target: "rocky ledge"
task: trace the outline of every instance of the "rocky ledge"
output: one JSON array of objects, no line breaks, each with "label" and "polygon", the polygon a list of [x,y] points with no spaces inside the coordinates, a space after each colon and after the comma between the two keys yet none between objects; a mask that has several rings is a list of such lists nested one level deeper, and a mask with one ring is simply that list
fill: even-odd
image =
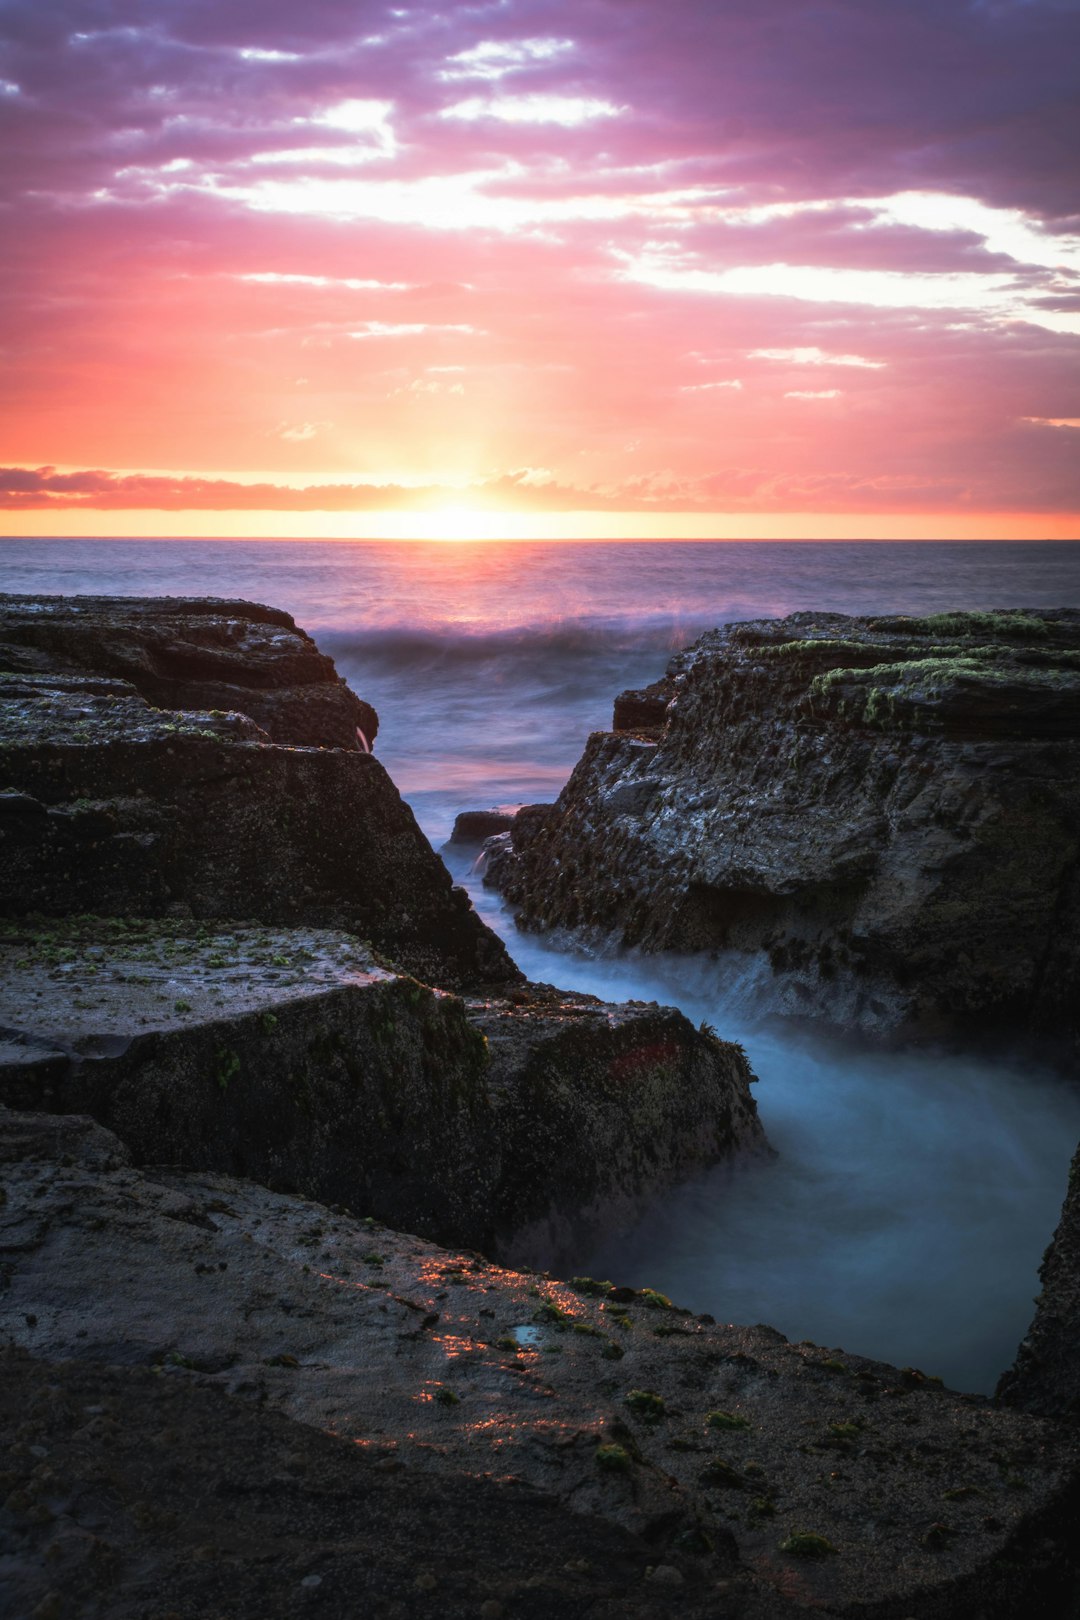
[{"label": "rocky ledge", "polygon": [[616,699],[613,731],[595,734],[556,805],[524,812],[489,848],[488,879],[515,904],[525,927],[584,929],[644,950],[741,952],[768,965],[779,1010],[867,1033],[973,1037],[1006,1030],[1076,1044],[1080,987],[1080,612],[1061,609],[857,618],[819,612],[735,625],[709,633],[674,659],[662,681]]},{"label": "rocky ledge", "polygon": [[[690,1314],[653,1291],[504,1270],[474,1252],[449,1249],[237,1179],[132,1168],[120,1142],[84,1119],[0,1114],[0,1158],[7,1158],[0,1231],[8,1283],[0,1301],[2,1335],[45,1366],[5,1469],[12,1555],[0,1578],[93,1589],[100,1603],[77,1614],[127,1614],[131,1518],[158,1550],[152,1585],[198,1535],[197,1563],[215,1562],[235,1588],[288,1551],[294,1591],[271,1595],[261,1614],[290,1614],[316,1590],[337,1616],[356,1528],[337,1550],[322,1532],[307,1549],[241,1537],[239,1525],[267,1498],[266,1466],[316,1529],[323,1469],[346,1491],[347,1450],[365,1461],[352,1489],[396,1504],[401,1528],[368,1554],[382,1575],[379,1615],[454,1614],[463,1577],[483,1578],[491,1608],[460,1611],[523,1618],[634,1614],[656,1594],[658,1612],[766,1620],[804,1610],[861,1620],[1067,1615],[1075,1558],[1075,1440],[1044,1421],[949,1392],[926,1374]],[[571,1508],[581,1527],[547,1539],[547,1558],[521,1571],[525,1551],[508,1548],[506,1570],[491,1570],[491,1537],[513,1511],[513,1492],[541,1492],[548,1521]],[[198,1439],[220,1511],[208,1524],[169,1484]],[[441,1499],[452,1522],[459,1492],[482,1508],[487,1489],[492,1517],[461,1528],[456,1560],[427,1521]],[[242,1449],[262,1452],[247,1497],[221,1451],[201,1439],[214,1416]],[[111,1523],[83,1481],[93,1453],[126,1510]],[[130,1484],[145,1399],[154,1413],[141,1480]],[[609,1558],[623,1533],[622,1595]],[[180,1431],[194,1408],[195,1437]]]},{"label": "rocky ledge", "polygon": [[646,1199],[698,1168],[740,1151],[765,1151],[743,1051],[695,1028],[676,1010],[641,1003],[617,1006],[535,985],[516,987],[510,997],[460,999],[385,968],[355,937],[324,930],[206,927],[170,920],[80,918],[0,924],[0,1100],[12,1107],[91,1115],[119,1134],[136,1159],[239,1174],[378,1216],[389,1223],[520,1262],[554,1265],[570,1260],[613,1223],[630,1221]]},{"label": "rocky ledge", "polygon": [[374,743],[379,721],[372,706],[355,696],[336,672],[332,660],[281,610],[243,601],[205,598],[0,597],[0,669],[19,673],[108,675],[124,681],[157,708],[239,711],[248,716],[275,742],[362,750]]},{"label": "rocky ledge", "polygon": [[0,673],[0,914],[93,912],[118,916],[186,916],[348,929],[427,982],[450,987],[521,979],[500,941],[479,919],[426,840],[383,766],[370,752],[277,744],[245,713],[152,708],[129,683],[99,676]]}]

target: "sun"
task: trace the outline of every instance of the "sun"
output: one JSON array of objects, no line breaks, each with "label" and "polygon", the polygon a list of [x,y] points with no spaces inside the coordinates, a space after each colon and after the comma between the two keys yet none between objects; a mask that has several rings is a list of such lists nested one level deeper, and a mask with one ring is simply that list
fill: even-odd
[{"label": "sun", "polygon": [[414,517],[414,532],[420,537],[440,541],[457,542],[500,538],[506,527],[505,514],[463,503],[445,503]]}]

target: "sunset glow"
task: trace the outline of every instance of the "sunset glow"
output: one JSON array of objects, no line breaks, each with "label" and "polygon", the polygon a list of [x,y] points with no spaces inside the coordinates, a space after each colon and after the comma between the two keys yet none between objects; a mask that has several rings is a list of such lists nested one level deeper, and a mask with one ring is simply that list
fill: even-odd
[{"label": "sunset glow", "polygon": [[10,243],[4,261],[3,533],[509,538],[543,536],[1080,536],[1080,245],[1074,192],[1080,14],[1051,0],[887,0],[883,5],[767,0],[756,6],[519,0],[443,9],[326,1],[306,7],[164,0],[149,13],[140,0],[12,0],[0,20],[0,102]]}]

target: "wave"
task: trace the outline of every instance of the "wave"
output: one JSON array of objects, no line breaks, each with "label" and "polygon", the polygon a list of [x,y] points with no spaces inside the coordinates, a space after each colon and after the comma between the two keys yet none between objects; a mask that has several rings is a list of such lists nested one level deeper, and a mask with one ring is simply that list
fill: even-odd
[{"label": "wave", "polygon": [[[545,712],[546,730],[558,732],[569,726],[583,742],[588,730],[606,723],[615,696],[622,690],[659,679],[674,652],[689,644],[709,626],[657,618],[614,619],[583,618],[476,628],[445,624],[405,625],[360,632],[324,632],[318,640],[351,686],[388,714],[393,711],[426,729],[429,717],[449,704],[462,725],[490,724],[496,707],[506,723],[515,712],[520,723],[535,728],[537,710]],[[537,739],[542,755],[549,750]]]},{"label": "wave", "polygon": [[321,631],[319,644],[335,658],[391,672],[401,671],[413,675],[428,668],[467,667],[507,661],[557,667],[560,660],[605,659],[633,654],[667,657],[713,626],[709,623],[692,624],[665,616],[606,617],[590,616],[507,625],[495,629],[484,626],[464,627],[459,623],[403,623],[361,631]]}]

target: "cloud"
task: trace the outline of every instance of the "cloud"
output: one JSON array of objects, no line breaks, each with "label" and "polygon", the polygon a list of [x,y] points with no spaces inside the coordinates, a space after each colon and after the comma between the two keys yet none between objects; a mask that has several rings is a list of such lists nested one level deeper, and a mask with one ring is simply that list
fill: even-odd
[{"label": "cloud", "polygon": [[[708,512],[719,507],[726,511],[943,511],[952,507],[979,510],[977,484],[960,473],[935,477],[884,469],[855,473],[829,469],[779,475],[767,467],[728,466],[690,477],[668,468],[639,473],[616,484],[583,484],[563,482],[547,467],[520,467],[460,486],[446,483],[316,483],[301,485],[92,470],[62,472],[47,466],[0,468],[0,509],[11,511],[117,511],[316,512],[427,511],[451,504],[498,511]],[[996,503],[1002,511],[1071,510],[1072,500],[1068,478],[1051,481],[1065,463],[1049,464],[1051,479],[1031,477],[1031,425],[1021,423],[1012,434],[1002,434],[999,449],[1008,476]],[[1054,423],[1059,438],[1071,438],[1076,423]]]},{"label": "cloud", "polygon": [[859,355],[828,353],[814,345],[784,349],[755,349],[748,351],[748,358],[758,358],[800,365],[823,366],[851,366],[870,369],[881,369],[885,363],[878,360],[871,360]]},{"label": "cloud", "polygon": [[321,427],[327,425],[307,422],[296,424],[282,425],[276,430],[277,436],[284,440],[299,442],[305,442],[316,437]]},{"label": "cloud", "polygon": [[474,97],[441,109],[439,116],[445,119],[455,119],[467,122],[489,119],[512,124],[554,124],[570,128],[599,119],[619,117],[620,109],[608,101],[595,98],[538,93],[526,95],[486,98]]},{"label": "cloud", "polygon": [[[9,485],[7,501],[252,503],[281,503],[416,500],[415,489],[470,488],[490,500],[599,502],[859,500],[904,508],[916,498],[1054,510],[1080,497],[1072,427],[1080,406],[1080,236],[1074,198],[1080,13],[1075,6],[923,0],[756,0],[602,0],[396,6],[369,0],[60,0],[9,0],[0,10],[0,201],[14,221],[0,266],[4,454],[22,467],[179,467],[191,476],[73,474],[82,484]],[[490,468],[543,469],[532,482]]]}]

